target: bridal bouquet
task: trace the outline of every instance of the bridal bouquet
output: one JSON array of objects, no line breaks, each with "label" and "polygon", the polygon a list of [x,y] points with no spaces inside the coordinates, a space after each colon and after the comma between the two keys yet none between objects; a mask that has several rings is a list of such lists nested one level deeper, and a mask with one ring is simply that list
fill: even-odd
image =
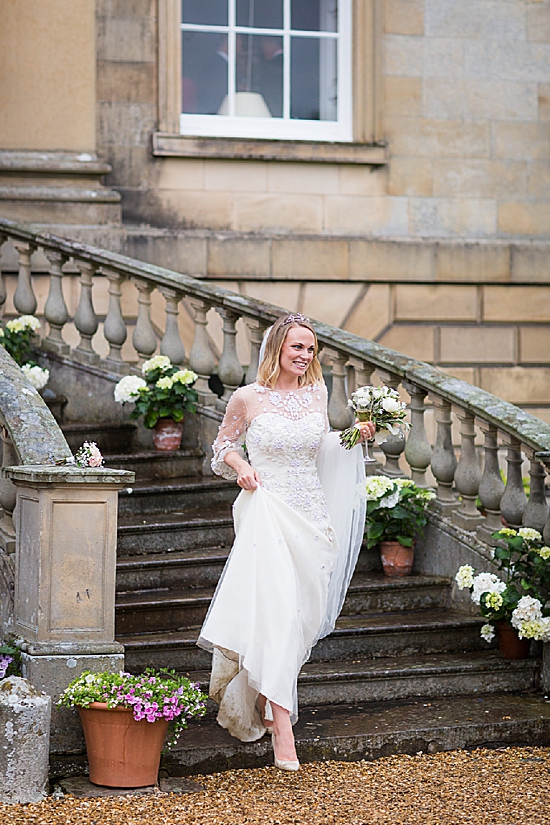
[{"label": "bridal bouquet", "polygon": [[[376,433],[383,433],[382,442],[386,438],[388,433],[396,435],[402,431],[408,431],[410,425],[405,420],[407,408],[405,403],[400,401],[398,392],[386,386],[376,387],[368,385],[355,390],[348,402],[359,422],[372,421],[376,427]],[[359,425],[355,424],[341,432],[340,439],[342,446],[350,450],[358,443],[361,434]]]}]

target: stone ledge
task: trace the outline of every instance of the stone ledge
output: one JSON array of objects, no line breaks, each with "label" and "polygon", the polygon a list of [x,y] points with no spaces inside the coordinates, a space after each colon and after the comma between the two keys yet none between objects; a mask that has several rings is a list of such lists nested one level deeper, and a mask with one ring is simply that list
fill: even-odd
[{"label": "stone ledge", "polygon": [[12,480],[30,484],[52,484],[67,483],[72,484],[119,485],[126,485],[134,483],[136,474],[130,471],[105,468],[82,468],[70,466],[26,465],[22,466],[2,467],[2,474]]},{"label": "stone ledge", "polygon": [[27,151],[7,150],[1,149],[0,154],[0,173],[25,173],[34,172],[44,175],[55,174],[59,173],[92,176],[109,174],[112,170],[111,165],[98,160],[96,156],[89,153],[74,153],[51,151]]},{"label": "stone ledge", "polygon": [[169,157],[296,162],[337,163],[360,165],[386,165],[389,161],[387,149],[385,144],[342,143],[306,141],[195,137],[174,134],[157,133],[153,134],[153,157]]}]

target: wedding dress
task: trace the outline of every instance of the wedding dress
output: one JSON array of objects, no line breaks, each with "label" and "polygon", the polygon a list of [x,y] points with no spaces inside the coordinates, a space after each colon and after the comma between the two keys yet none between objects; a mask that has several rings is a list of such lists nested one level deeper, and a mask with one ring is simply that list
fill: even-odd
[{"label": "wedding dress", "polygon": [[360,446],[348,452],[341,447],[336,433],[330,433],[327,412],[327,391],[324,384],[316,384],[291,391],[271,390],[256,383],[238,389],[231,398],[213,450],[212,470],[227,479],[236,479],[236,473],[222,460],[228,452],[235,450],[257,470],[262,484],[253,491],[241,491],[233,507],[236,538],[200,634],[198,645],[213,652],[210,696],[219,704],[218,723],[242,741],[254,741],[266,733],[256,703],[259,692],[267,698],[267,715],[269,719],[271,701],[289,710],[293,723],[298,717],[296,678],[316,641],[332,631],[360,550],[364,524],[364,468]]}]

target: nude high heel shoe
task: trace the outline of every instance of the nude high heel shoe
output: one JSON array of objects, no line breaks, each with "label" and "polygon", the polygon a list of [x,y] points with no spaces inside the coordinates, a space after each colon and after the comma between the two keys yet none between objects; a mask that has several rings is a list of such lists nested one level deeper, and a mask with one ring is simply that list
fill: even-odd
[{"label": "nude high heel shoe", "polygon": [[299,760],[285,761],[280,761],[275,754],[275,736],[272,732],[271,736],[272,738],[272,743],[274,754],[274,763],[277,768],[282,770],[293,771],[298,771],[300,766]]}]

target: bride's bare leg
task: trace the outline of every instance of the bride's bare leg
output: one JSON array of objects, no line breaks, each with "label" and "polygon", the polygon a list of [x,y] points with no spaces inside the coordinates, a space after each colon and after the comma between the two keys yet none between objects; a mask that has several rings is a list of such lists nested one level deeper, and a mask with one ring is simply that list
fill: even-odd
[{"label": "bride's bare leg", "polygon": [[275,740],[276,755],[278,760],[283,761],[293,761],[297,759],[294,736],[289,714],[288,710],[272,702],[271,705],[273,716],[273,729]]},{"label": "bride's bare leg", "polygon": [[257,704],[261,717],[263,725],[266,727],[272,728],[273,722],[266,719],[266,697],[259,693],[258,697]]}]

